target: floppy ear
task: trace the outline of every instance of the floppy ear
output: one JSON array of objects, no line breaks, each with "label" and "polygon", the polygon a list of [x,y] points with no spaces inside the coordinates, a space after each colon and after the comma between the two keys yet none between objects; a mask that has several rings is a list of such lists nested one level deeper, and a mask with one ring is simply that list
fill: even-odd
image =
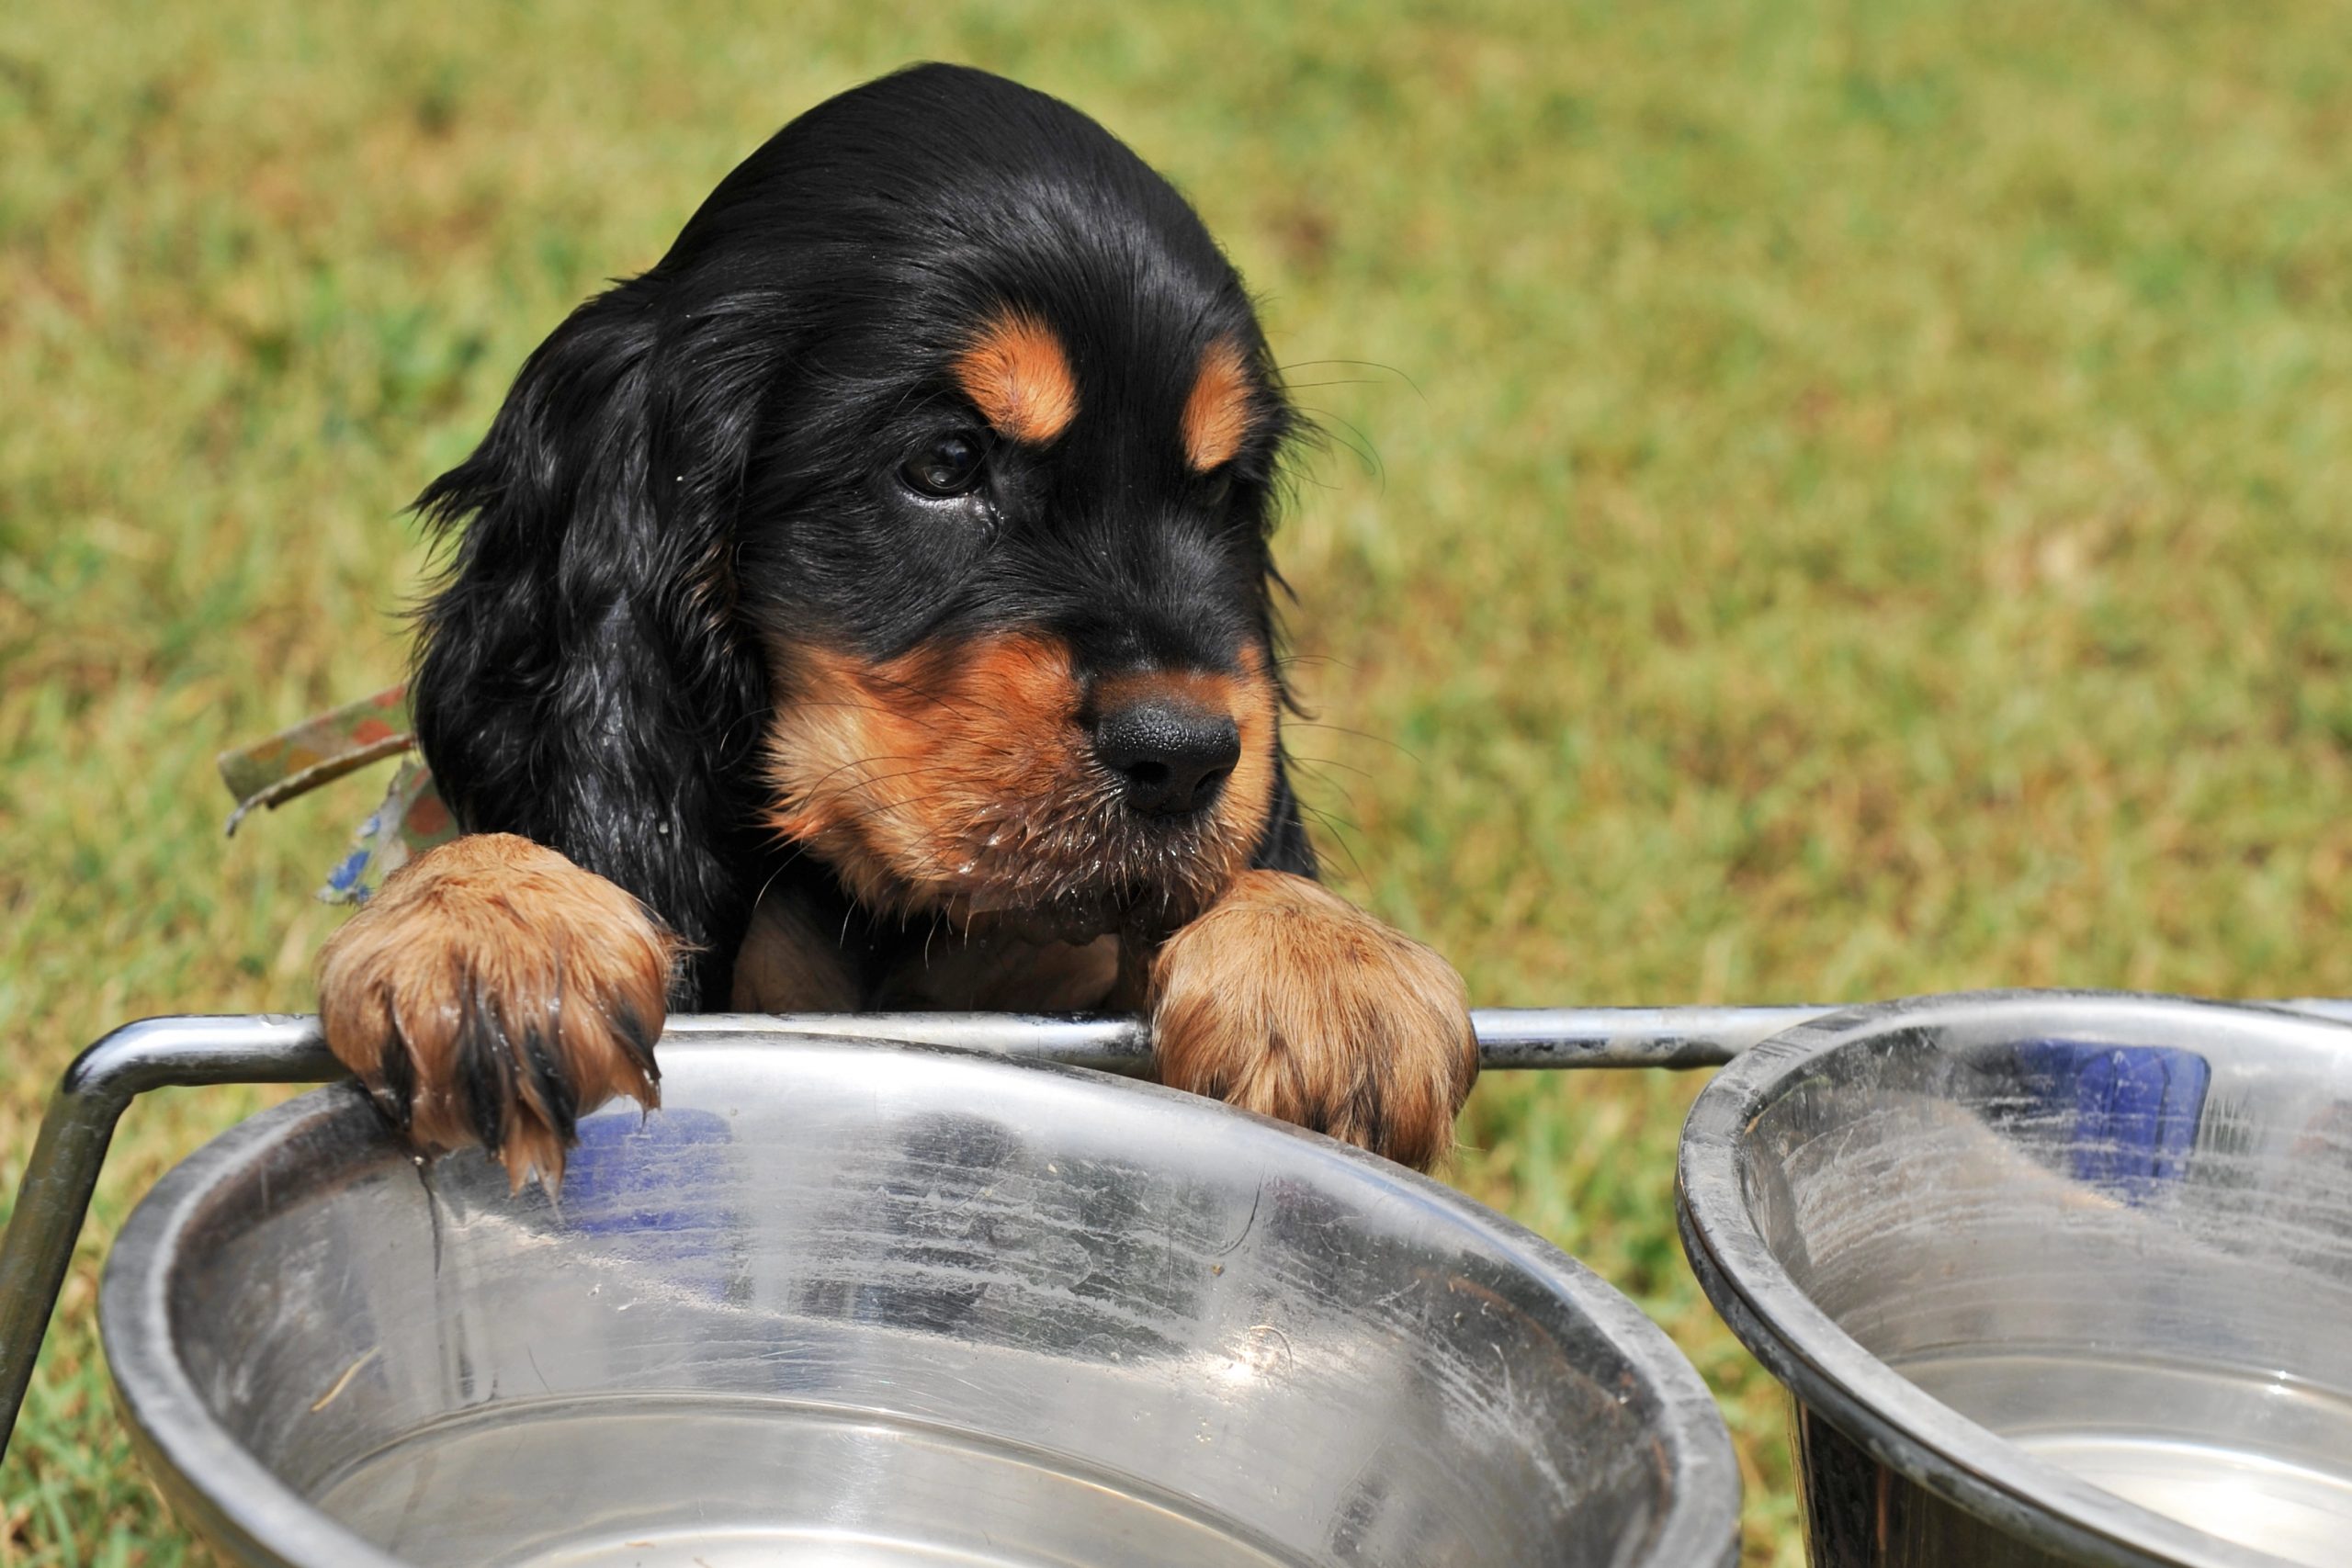
[{"label": "floppy ear", "polygon": [[659,272],[621,285],[578,309],[526,362],[486,438],[469,459],[429,486],[417,505],[437,528],[465,530],[446,578],[424,610],[413,694],[420,744],[447,801],[467,831],[517,833],[553,848],[636,895],[698,951],[681,972],[680,1005],[724,1004],[764,842],[741,794],[767,702],[764,673],[735,623],[729,558],[738,496],[757,412],[757,379],[744,362],[697,367],[692,344],[665,331]]}]

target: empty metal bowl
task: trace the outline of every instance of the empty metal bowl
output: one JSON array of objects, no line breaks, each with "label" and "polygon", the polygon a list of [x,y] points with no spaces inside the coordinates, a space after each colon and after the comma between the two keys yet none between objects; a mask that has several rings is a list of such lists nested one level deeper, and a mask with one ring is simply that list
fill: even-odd
[{"label": "empty metal bowl", "polygon": [[348,1085],[311,1094],[231,1131],[165,1177],[115,1247],[100,1302],[106,1349],[143,1455],[182,1514],[235,1562],[273,1564],[822,1564],[826,1568],[1261,1568],[1274,1564],[1603,1564],[1715,1568],[1734,1562],[1738,1485],[1726,1432],[1695,1372],[1633,1306],[1561,1253],[1440,1186],[1329,1141],[1149,1085],[939,1050],[701,1035],[663,1044],[665,1109],[648,1119],[623,1106],[590,1118],[559,1205],[534,1190],[516,1199],[478,1154],[420,1166]]},{"label": "empty metal bowl", "polygon": [[1905,1001],[1834,1014],[1767,1042],[1719,1074],[1693,1107],[1680,1151],[1679,1192],[1685,1249],[1718,1312],[1794,1395],[1807,1541],[1818,1568],[2030,1568],[2057,1563],[2316,1568],[2352,1562],[2352,1029],[2279,1010],[2105,994],[1996,993]]}]

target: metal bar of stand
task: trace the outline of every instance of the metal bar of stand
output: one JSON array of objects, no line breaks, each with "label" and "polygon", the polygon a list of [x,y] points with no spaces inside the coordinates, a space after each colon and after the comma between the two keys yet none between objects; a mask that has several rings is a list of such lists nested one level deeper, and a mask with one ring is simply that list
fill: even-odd
[{"label": "metal bar of stand", "polygon": [[[0,1252],[0,1457],[4,1457],[117,1123],[133,1099],[153,1089],[239,1083],[315,1083],[344,1076],[310,1016],[254,1015],[238,1017],[165,1017],[126,1024],[87,1047],[63,1073],[27,1164]],[[1780,1006],[1476,1010],[1472,1016],[1484,1069],[1702,1068],[1721,1066],[1748,1047],[1837,1009]],[[847,1038],[957,1047],[1136,1076],[1149,1069],[1148,1026],[1139,1018],[966,1013],[828,1015],[691,1014],[670,1019],[664,1036],[733,1034]],[[2300,999],[2272,1004],[2352,1024],[2352,1000]]]},{"label": "metal bar of stand", "polygon": [[[153,1089],[238,1083],[319,1083],[343,1076],[310,1016],[164,1017],[125,1025],[86,1048],[62,1076],[29,1156],[0,1253],[0,1454],[4,1456],[116,1126],[133,1098]],[[1704,1009],[1480,1010],[1472,1015],[1486,1067],[1708,1066],[1820,1009]],[[1149,1068],[1149,1036],[1144,1021],[1131,1017],[1080,1018],[990,1014],[850,1014],[846,1015],[690,1015],[673,1018],[665,1033],[684,1036],[727,1033],[843,1037],[951,1046],[1136,1075]]]},{"label": "metal bar of stand", "polygon": [[5,1240],[0,1240],[0,1454],[4,1456],[117,1123],[134,1097],[155,1088],[230,1083],[298,1083],[324,1081],[343,1074],[310,1017],[256,1014],[244,1017],[178,1017],[141,1021],[118,1029],[86,1048],[65,1071],[45,1115],[17,1193]]},{"label": "metal bar of stand", "polygon": [[[1702,1068],[1721,1066],[1749,1045],[1833,1010],[1815,1006],[1473,1010],[1482,1069]],[[706,1014],[672,1019],[666,1032],[676,1035],[742,1032],[857,1038],[981,1050],[1022,1059],[1053,1061],[1132,1076],[1149,1069],[1148,1026],[1139,1018],[908,1012],[790,1015]]]}]

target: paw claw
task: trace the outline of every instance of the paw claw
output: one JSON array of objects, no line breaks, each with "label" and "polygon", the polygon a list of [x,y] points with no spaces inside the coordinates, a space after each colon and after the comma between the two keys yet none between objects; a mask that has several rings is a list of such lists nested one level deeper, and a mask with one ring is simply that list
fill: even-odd
[{"label": "paw claw", "polygon": [[513,1096],[513,1048],[494,1007],[483,993],[478,976],[470,988],[458,1032],[455,1075],[478,1140],[493,1157],[501,1153],[505,1142],[508,1109]]},{"label": "paw claw", "polygon": [[416,1084],[413,1060],[396,1029],[388,1028],[379,1049],[376,1075],[366,1077],[368,1089],[379,1109],[405,1136],[413,1128]]},{"label": "paw claw", "polygon": [[577,1099],[549,1051],[545,1033],[536,1026],[526,1030],[519,1060],[526,1071],[523,1080],[523,1091],[532,1109],[566,1147],[575,1139]]},{"label": "paw claw", "polygon": [[609,1018],[616,1037],[629,1054],[632,1062],[653,1096],[646,1101],[649,1109],[658,1105],[658,1089],[661,1074],[653,1054],[654,1032],[650,1032],[635,1009],[623,1002],[611,1010]]}]

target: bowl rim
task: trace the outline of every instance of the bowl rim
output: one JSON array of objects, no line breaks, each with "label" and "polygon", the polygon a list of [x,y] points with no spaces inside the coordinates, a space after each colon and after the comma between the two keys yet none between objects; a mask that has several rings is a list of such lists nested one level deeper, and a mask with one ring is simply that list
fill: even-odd
[{"label": "bowl rim", "polygon": [[[1392,1196],[1433,1211],[1520,1269],[1599,1333],[1645,1383],[1657,1408],[1654,1436],[1662,1470],[1674,1481],[1638,1568],[1734,1568],[1739,1552],[1741,1479],[1727,1427],[1704,1381],[1673,1341],[1628,1297],[1554,1245],[1437,1180],[1312,1132],[1170,1088],[1088,1068],[1000,1057],[984,1051],[820,1035],[780,1037],[676,1018],[660,1047],[665,1069],[678,1073],[721,1068],[732,1055],[775,1062],[777,1053],[932,1060],[953,1070],[1054,1075],[1094,1094],[1159,1097],[1182,1114],[1238,1122],[1242,1137],[1300,1140],[1287,1156],[1348,1168],[1351,1183],[1371,1180]],[[209,1411],[172,1344],[169,1296],[174,1269],[215,1187],[262,1151],[329,1119],[378,1116],[367,1096],[349,1081],[325,1086],[240,1122],[199,1148],[157,1180],[124,1224],[107,1261],[99,1294],[99,1330],[119,1402],[142,1461],[188,1522],[255,1563],[411,1568],[330,1517],[249,1453]]]},{"label": "bowl rim", "polygon": [[2289,1008],[2126,991],[2012,988],[1936,994],[1842,1009],[1796,1025],[1735,1057],[1701,1092],[1685,1122],[1676,1162],[1678,1225],[1686,1257],[1720,1318],[1799,1404],[1820,1415],[1877,1461],[1947,1501],[2032,1545],[2107,1568],[2299,1568],[2290,1560],[2236,1543],[2134,1504],[2032,1455],[1920,1390],[1865,1348],[1809,1299],[1766,1244],[1741,1193],[1736,1161],[1745,1134],[1777,1100],[1829,1056],[1900,1027],[1963,1010],[2043,1016],[2054,1009],[2082,1012],[2151,1010],[2234,1024],[2310,1030],[2324,1043],[2352,1050],[2352,1023]]}]

